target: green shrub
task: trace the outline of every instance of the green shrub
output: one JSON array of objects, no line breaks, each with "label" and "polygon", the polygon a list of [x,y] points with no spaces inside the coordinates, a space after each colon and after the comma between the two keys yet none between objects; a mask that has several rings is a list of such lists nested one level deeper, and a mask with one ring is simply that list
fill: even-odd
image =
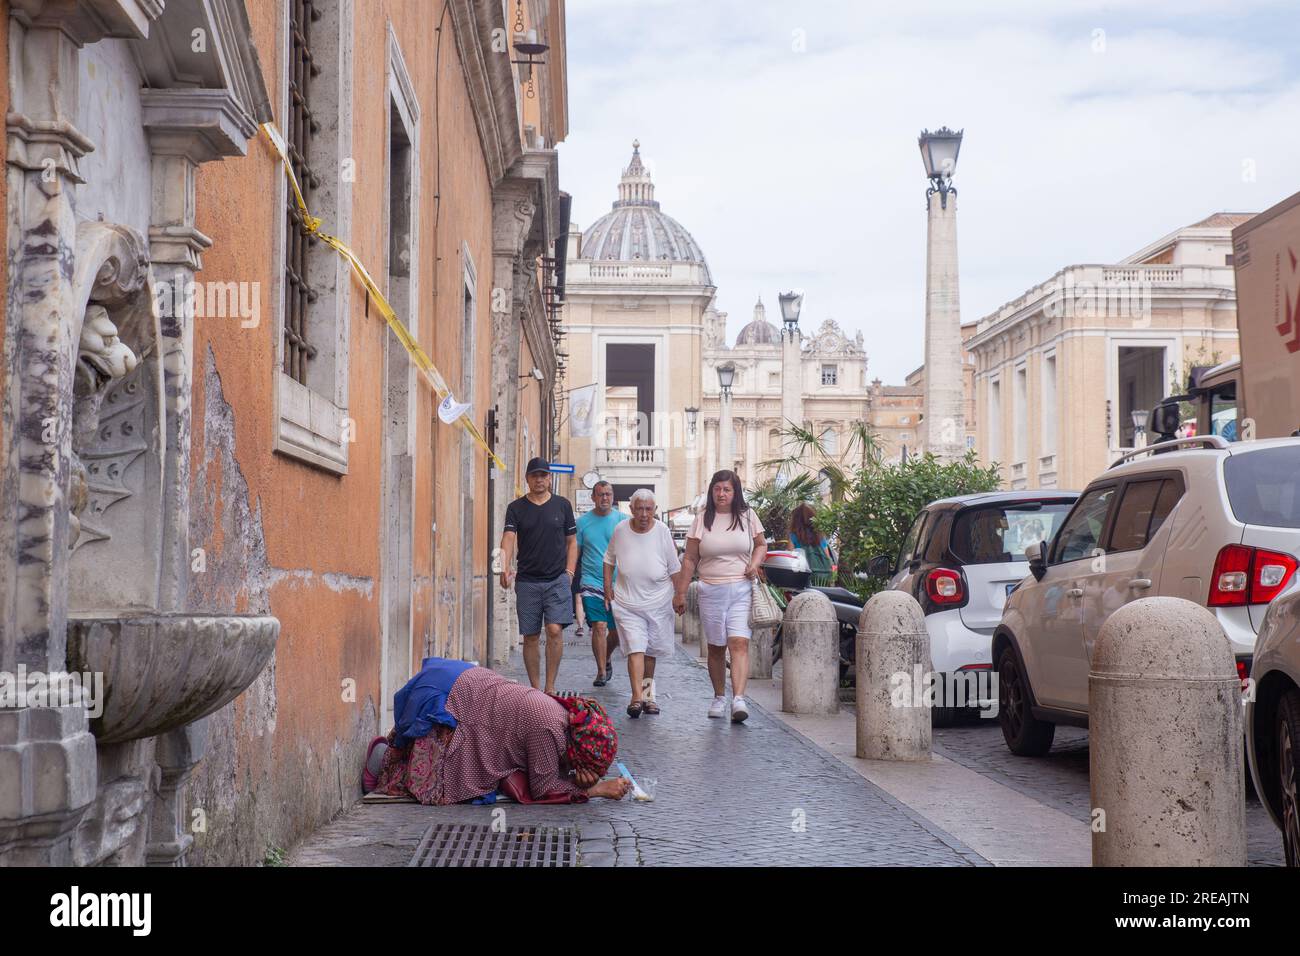
[{"label": "green shrub", "polygon": [[867,598],[886,585],[884,578],[858,579],[855,574],[866,571],[871,559],[882,554],[896,556],[903,539],[922,509],[932,501],[952,496],[997,490],[1000,485],[1000,471],[997,465],[979,466],[974,452],[970,451],[963,459],[945,464],[931,454],[909,458],[905,463],[895,464],[871,461],[852,476],[844,498],[827,506],[818,512],[814,523],[822,533],[836,536],[839,552],[840,583]]}]

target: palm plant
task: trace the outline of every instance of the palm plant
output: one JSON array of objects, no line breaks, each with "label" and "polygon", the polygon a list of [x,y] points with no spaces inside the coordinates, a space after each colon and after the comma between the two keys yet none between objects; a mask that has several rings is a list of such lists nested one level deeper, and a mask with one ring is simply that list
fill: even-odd
[{"label": "palm plant", "polygon": [[810,474],[801,474],[786,482],[780,482],[774,477],[745,492],[747,503],[754,509],[765,531],[772,537],[774,542],[789,542],[789,525],[791,512],[802,503],[820,505],[821,497],[818,478]]},{"label": "palm plant", "polygon": [[795,474],[802,478],[817,475],[813,482],[819,482],[822,475],[828,481],[831,502],[840,502],[851,487],[858,471],[868,469],[880,464],[883,459],[883,449],[876,435],[865,421],[853,422],[843,453],[837,455],[827,450],[821,437],[811,429],[787,420],[787,425],[780,431],[783,447],[787,449],[787,455],[761,462],[760,466],[776,468],[776,475]]}]

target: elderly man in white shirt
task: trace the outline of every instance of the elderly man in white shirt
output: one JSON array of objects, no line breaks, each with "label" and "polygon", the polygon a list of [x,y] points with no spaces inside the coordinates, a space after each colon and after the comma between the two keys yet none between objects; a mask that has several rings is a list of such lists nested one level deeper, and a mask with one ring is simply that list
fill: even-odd
[{"label": "elderly man in white shirt", "polygon": [[631,496],[632,519],[619,524],[612,534],[604,556],[604,587],[607,603],[615,620],[620,645],[627,660],[632,696],[626,713],[636,719],[642,714],[657,714],[661,711],[654,697],[654,678],[656,658],[674,653],[674,609],[675,577],[682,568],[669,528],[655,517],[656,506],[653,492],[642,488]]}]

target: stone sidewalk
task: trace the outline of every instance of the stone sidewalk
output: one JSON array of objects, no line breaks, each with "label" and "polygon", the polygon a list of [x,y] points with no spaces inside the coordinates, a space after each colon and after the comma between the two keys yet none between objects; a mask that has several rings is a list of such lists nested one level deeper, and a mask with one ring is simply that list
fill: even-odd
[{"label": "stone sidewalk", "polygon": [[[503,810],[505,826],[563,826],[577,832],[579,865],[925,865],[989,865],[986,857],[792,729],[758,703],[745,725],[705,717],[712,693],[705,670],[691,648],[680,649],[673,659],[660,662],[656,688],[662,714],[633,720],[624,713],[629,696],[624,658],[617,654],[614,681],[606,688],[591,688],[593,668],[588,641],[568,634],[558,686],[599,697],[615,720],[620,734],[619,758],[638,779],[657,781],[654,803],[597,800],[585,805],[540,807],[519,805],[430,807],[407,804],[358,804],[297,846],[289,855],[289,865],[408,865],[431,823],[490,825]],[[524,679],[518,653],[504,673]]]}]

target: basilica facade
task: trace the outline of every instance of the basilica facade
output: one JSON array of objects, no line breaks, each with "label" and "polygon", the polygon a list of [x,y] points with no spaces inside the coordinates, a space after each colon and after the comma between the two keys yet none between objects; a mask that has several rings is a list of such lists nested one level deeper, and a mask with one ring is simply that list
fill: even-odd
[{"label": "basilica facade", "polygon": [[[700,468],[710,475],[719,468],[733,468],[749,488],[777,475],[776,461],[788,454],[786,433],[792,423],[815,433],[827,458],[842,462],[861,453],[851,440],[855,423],[871,422],[872,394],[867,375],[867,358],[861,332],[849,339],[834,319],[823,320],[814,335],[804,336],[796,324],[792,331],[799,358],[788,366],[797,370],[794,381],[785,380],[783,330],[768,319],[760,296],[750,320],[729,347],[725,335],[726,315],[711,308],[706,314],[702,370],[704,446]],[[735,368],[730,393],[732,438],[729,444],[722,430],[726,426],[718,368]],[[789,397],[796,397],[801,420],[789,422],[784,408]],[[817,461],[808,461],[809,471],[817,466]]]},{"label": "basilica facade", "polygon": [[[775,475],[775,460],[787,453],[782,435],[788,419],[816,432],[827,457],[849,466],[862,452],[851,440],[855,423],[873,422],[873,400],[881,384],[869,381],[862,333],[849,338],[833,319],[822,320],[814,333],[805,334],[797,323],[782,329],[769,320],[760,296],[752,318],[730,345],[727,340],[727,314],[716,307],[716,287],[702,248],[689,231],[663,211],[636,142],[610,211],[584,230],[573,225],[569,234],[563,319],[567,358],[559,437],[561,462],[574,464],[575,477],[556,484],[583,511],[590,500],[580,476],[610,480],[620,503],[641,486],[653,490],[661,512],[697,505],[712,473],[733,466],[748,489]],[[728,414],[724,414],[718,367],[734,367]],[[893,434],[885,455],[898,457]],[[816,472],[819,462],[809,460],[807,470]]]}]

